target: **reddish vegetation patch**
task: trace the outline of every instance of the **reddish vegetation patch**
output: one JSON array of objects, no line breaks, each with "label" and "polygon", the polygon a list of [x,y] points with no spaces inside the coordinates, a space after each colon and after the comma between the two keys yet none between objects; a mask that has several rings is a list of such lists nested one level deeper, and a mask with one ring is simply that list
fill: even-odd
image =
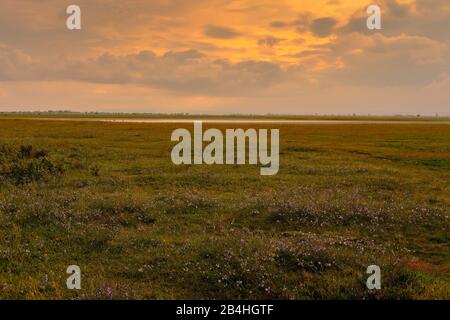
[{"label": "reddish vegetation patch", "polygon": [[410,261],[407,265],[410,269],[423,271],[434,272],[450,272],[450,263],[443,264],[441,265],[437,265],[422,261],[418,260]]}]

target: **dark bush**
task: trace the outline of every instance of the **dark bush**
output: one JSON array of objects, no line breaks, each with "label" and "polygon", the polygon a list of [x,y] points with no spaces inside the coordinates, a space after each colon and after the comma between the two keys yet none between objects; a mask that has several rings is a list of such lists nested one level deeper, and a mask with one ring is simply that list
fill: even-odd
[{"label": "dark bush", "polygon": [[30,158],[32,154],[32,149],[33,149],[32,145],[21,145],[18,152],[18,158],[24,159],[25,158]]},{"label": "dark bush", "polygon": [[45,150],[38,150],[34,152],[33,157],[37,159],[42,158],[44,158],[48,156],[48,152]]},{"label": "dark bush", "polygon": [[51,175],[55,175],[59,174],[63,172],[63,168],[59,165],[55,165],[53,162],[46,158],[42,158],[40,159],[35,159],[18,161],[14,163],[10,166],[9,173],[10,178],[14,181],[15,184],[23,184],[35,181],[39,181]]},{"label": "dark bush", "polygon": [[42,149],[38,150],[33,150],[33,146],[31,145],[21,145],[17,153],[17,158],[22,159],[36,158],[37,159],[44,158],[48,156],[48,152],[47,151]]},{"label": "dark bush", "polygon": [[91,174],[91,175],[96,177],[100,176],[100,169],[99,165],[95,164],[93,165],[89,168],[89,170]]}]

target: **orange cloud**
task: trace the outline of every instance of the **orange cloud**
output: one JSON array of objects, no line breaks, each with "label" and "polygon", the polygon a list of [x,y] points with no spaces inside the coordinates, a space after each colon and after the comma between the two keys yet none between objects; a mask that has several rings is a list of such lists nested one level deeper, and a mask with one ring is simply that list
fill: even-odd
[{"label": "orange cloud", "polygon": [[[17,108],[25,104],[24,91],[44,106],[58,104],[63,108],[105,108],[109,105],[125,110],[133,108],[166,111],[178,108],[183,111],[208,109],[212,112],[234,107],[228,104],[235,103],[243,112],[259,112],[261,104],[280,111],[280,104],[286,104],[285,110],[297,111],[307,104],[312,114],[326,109],[325,91],[337,93],[336,88],[342,91],[338,96],[347,97],[356,90],[370,91],[374,88],[397,89],[402,96],[394,101],[402,111],[407,109],[410,93],[426,93],[418,89],[440,80],[443,74],[450,74],[450,29],[442,27],[450,24],[450,4],[440,0],[276,0],[156,0],[150,1],[78,0],[83,19],[81,32],[65,30],[65,8],[74,1],[51,0],[35,2],[24,0],[3,0],[0,15],[0,82],[7,84],[9,95],[0,95],[0,108]],[[377,2],[383,11],[383,30],[378,33],[365,28],[366,6]],[[63,93],[72,91],[79,88],[83,97],[75,99],[80,104],[68,103]],[[443,92],[429,101],[436,110],[441,110],[447,94]],[[25,90],[25,84],[38,88],[54,82],[54,91]],[[369,107],[359,104],[362,113],[370,112]],[[342,106],[341,101],[330,101]]]}]

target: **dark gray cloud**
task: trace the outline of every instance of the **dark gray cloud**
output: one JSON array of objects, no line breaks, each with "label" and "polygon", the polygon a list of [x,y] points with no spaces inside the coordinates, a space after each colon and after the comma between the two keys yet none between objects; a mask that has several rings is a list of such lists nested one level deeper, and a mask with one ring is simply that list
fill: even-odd
[{"label": "dark gray cloud", "polygon": [[289,24],[285,22],[281,21],[274,21],[270,23],[270,27],[275,28],[284,28],[288,26],[289,26]]},{"label": "dark gray cloud", "polygon": [[[397,36],[404,34],[426,37],[450,43],[450,28],[446,27],[450,25],[450,1],[444,0],[416,0],[416,4],[411,4],[401,3],[395,0],[378,0],[377,2],[380,6],[382,10],[382,34],[389,36]],[[369,35],[374,33],[366,27],[366,22],[367,16],[364,9],[353,13],[346,24],[337,30],[339,34],[355,32],[361,33]]]},{"label": "dark gray cloud", "polygon": [[271,22],[269,26],[272,28],[279,29],[293,28],[300,32],[308,31],[311,25],[311,14],[309,13],[303,13],[299,15],[296,19],[287,21],[281,21],[279,20]]},{"label": "dark gray cloud", "polygon": [[[338,82],[356,86],[396,87],[413,86],[422,86],[430,83],[444,72],[450,72],[450,51],[447,45],[425,37],[402,35],[395,37],[387,37],[378,33],[368,37],[364,35],[355,33],[345,36],[340,36],[339,40],[328,47],[329,51],[323,58],[331,63],[338,61],[346,67],[330,70],[323,74],[324,81]],[[358,46],[357,50],[353,49]]]},{"label": "dark gray cloud", "polygon": [[231,39],[240,36],[239,32],[231,28],[220,26],[209,25],[204,27],[204,34],[209,37],[219,39]]},{"label": "dark gray cloud", "polygon": [[282,42],[284,39],[271,36],[268,36],[264,38],[259,40],[258,39],[258,44],[263,47],[273,48],[274,47],[278,44]]},{"label": "dark gray cloud", "polygon": [[296,30],[301,33],[305,32],[309,32],[313,33],[316,37],[325,37],[330,35],[333,33],[338,22],[337,20],[331,17],[322,17],[313,19],[311,13],[303,13],[293,20],[287,21],[273,21],[269,26],[276,29],[287,28],[292,28]]},{"label": "dark gray cloud", "polygon": [[301,51],[294,55],[294,57],[303,58],[315,56],[322,56],[324,55],[329,51],[325,50],[316,49],[313,49],[309,50],[305,50]]},{"label": "dark gray cloud", "polygon": [[337,24],[337,20],[333,18],[327,17],[322,18],[314,19],[311,24],[310,29],[313,34],[319,37],[324,37],[328,36],[333,33],[334,29]]},{"label": "dark gray cloud", "polygon": [[171,51],[161,55],[157,55],[150,51],[143,51],[137,54],[118,56],[104,54],[95,59],[81,60],[68,60],[52,61],[34,60],[19,51],[4,47],[0,47],[0,81],[29,81],[33,80],[68,81],[79,81],[91,83],[110,84],[130,84],[139,85],[186,94],[199,94],[213,96],[227,96],[244,94],[269,87],[274,84],[284,81],[287,77],[287,73],[276,63],[249,60],[237,63],[233,63],[226,59],[214,60],[195,50],[177,51]]}]

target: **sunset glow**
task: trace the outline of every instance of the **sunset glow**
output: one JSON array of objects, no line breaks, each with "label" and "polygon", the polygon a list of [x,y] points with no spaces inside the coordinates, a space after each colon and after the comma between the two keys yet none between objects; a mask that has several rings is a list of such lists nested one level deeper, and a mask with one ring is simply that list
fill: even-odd
[{"label": "sunset glow", "polygon": [[[82,11],[82,30],[69,31],[65,28],[66,8],[75,1],[55,1],[2,0],[0,14],[0,111],[66,109],[81,111],[241,113],[279,113],[302,114],[330,113],[385,114],[448,114],[450,99],[450,30],[450,4],[444,1],[432,0],[385,0],[381,1],[333,0],[269,0],[254,1],[246,0],[162,0],[142,1],[76,0]],[[366,28],[367,6],[374,3],[382,7],[382,31],[371,31]]]}]

